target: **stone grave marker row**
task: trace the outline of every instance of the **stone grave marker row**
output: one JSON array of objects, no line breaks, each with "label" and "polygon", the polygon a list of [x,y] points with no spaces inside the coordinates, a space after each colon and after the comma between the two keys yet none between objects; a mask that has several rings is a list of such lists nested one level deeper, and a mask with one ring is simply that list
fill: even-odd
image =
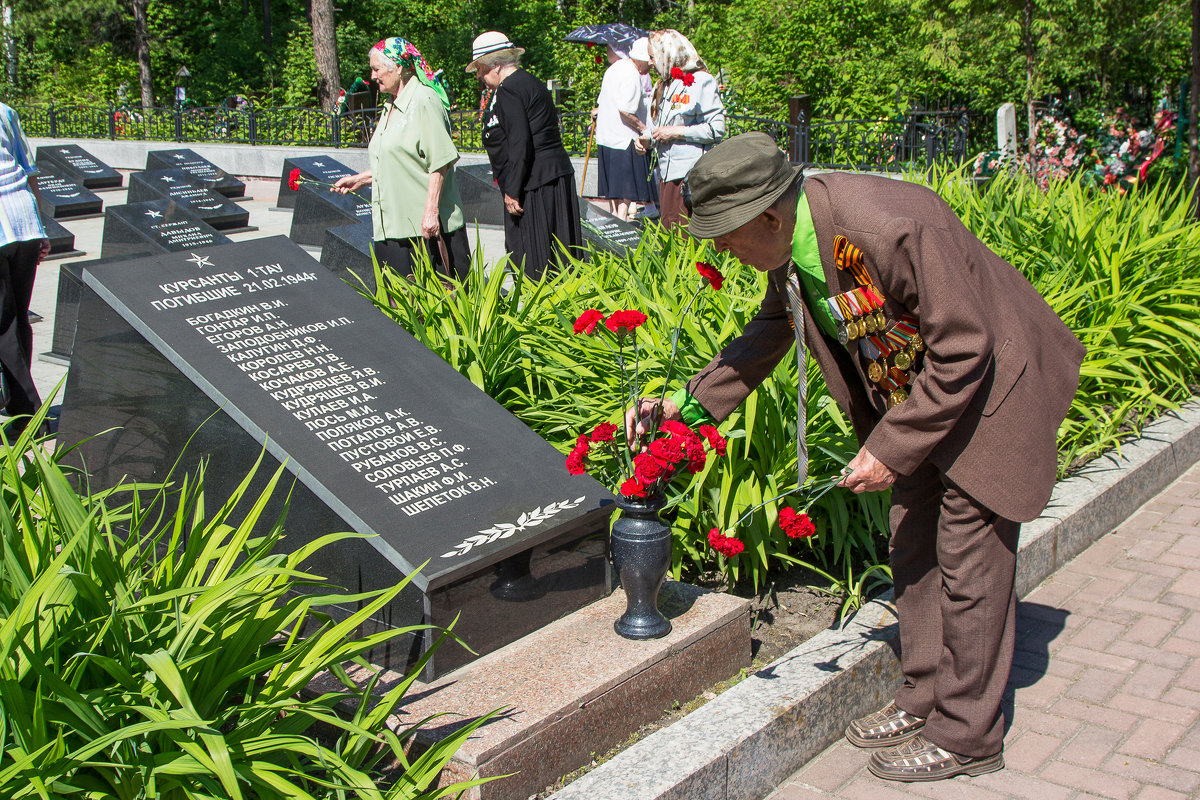
[{"label": "stone grave marker row", "polygon": [[71,144],[38,146],[35,159],[40,167],[49,168],[57,174],[90,190],[120,188],[123,184],[123,175],[89,154],[79,145]]},{"label": "stone grave marker row", "polygon": [[181,168],[147,170],[130,174],[128,202],[135,202],[164,199],[174,201],[193,215],[218,230],[233,231],[253,230],[249,225],[249,212],[216,191],[195,185],[193,176]]},{"label": "stone grave marker row", "polygon": [[80,184],[59,174],[51,167],[39,167],[39,173],[33,177],[38,191],[38,204],[43,217],[53,219],[97,215],[102,211],[103,202],[97,195]]},{"label": "stone grave marker row", "polygon": [[202,188],[210,189],[230,198],[240,198],[245,196],[245,184],[189,149],[167,149],[147,152],[146,170],[182,169],[192,177],[194,184]]}]

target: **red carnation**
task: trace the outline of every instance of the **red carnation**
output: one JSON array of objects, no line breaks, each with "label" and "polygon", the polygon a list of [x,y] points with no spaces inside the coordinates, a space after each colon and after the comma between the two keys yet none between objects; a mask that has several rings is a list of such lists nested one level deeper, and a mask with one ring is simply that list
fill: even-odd
[{"label": "red carnation", "polygon": [[780,510],[778,521],[780,527],[789,538],[806,538],[812,536],[816,531],[815,526],[807,514],[803,513],[798,514],[795,510],[789,507],[785,507]]},{"label": "red carnation", "polygon": [[634,477],[643,484],[649,484],[662,477],[665,471],[667,464],[649,453],[641,453],[634,457]]},{"label": "red carnation", "polygon": [[714,527],[710,531],[708,535],[708,539],[710,546],[720,554],[728,558],[733,557],[741,553],[744,549],[744,544],[738,539],[734,537],[722,534],[720,530]]},{"label": "red carnation", "polygon": [[690,428],[682,422],[677,420],[665,420],[659,425],[660,429],[672,434],[685,437],[694,435]]},{"label": "red carnation", "polygon": [[672,67],[670,73],[672,79],[675,80],[682,79],[685,74],[681,68],[677,67]]},{"label": "red carnation", "polygon": [[565,462],[567,471],[573,475],[578,475],[586,473],[587,471],[584,459],[584,454],[578,450],[573,450],[567,457]]},{"label": "red carnation", "polygon": [[685,87],[690,87],[694,82],[695,78],[694,74],[690,73],[684,73],[681,78],[682,82]]},{"label": "red carnation", "polygon": [[612,441],[614,434],[617,429],[617,425],[613,423],[605,422],[597,425],[590,436],[591,442],[607,442]]},{"label": "red carnation", "polygon": [[614,334],[623,335],[636,329],[646,322],[647,318],[645,314],[635,310],[624,310],[614,312],[610,314],[605,324]]},{"label": "red carnation", "polygon": [[633,498],[641,498],[646,496],[646,486],[644,485],[635,478],[629,478],[620,486],[620,494],[626,497]]},{"label": "red carnation", "polygon": [[675,438],[658,439],[650,443],[649,448],[649,452],[656,457],[671,464],[674,464],[684,459],[684,449],[680,440]]},{"label": "red carnation", "polygon": [[577,334],[583,333],[592,334],[597,324],[604,320],[604,315],[594,309],[587,309],[578,317],[574,324],[574,333]]},{"label": "red carnation", "polygon": [[697,261],[695,266],[698,272],[707,280],[714,290],[720,290],[723,284],[724,278],[720,270],[708,263]]},{"label": "red carnation", "polygon": [[725,456],[727,451],[727,441],[718,431],[714,426],[708,425],[700,425],[699,431],[708,441],[711,448],[718,456]]}]

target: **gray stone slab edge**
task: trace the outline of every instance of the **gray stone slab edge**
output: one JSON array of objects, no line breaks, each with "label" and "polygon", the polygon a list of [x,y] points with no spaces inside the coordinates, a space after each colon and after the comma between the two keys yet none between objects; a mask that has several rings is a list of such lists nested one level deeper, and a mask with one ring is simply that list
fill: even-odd
[{"label": "gray stone slab edge", "polygon": [[[889,595],[868,604],[843,630],[830,630],[819,634],[669,727],[658,731],[551,796],[554,800],[759,800],[839,737],[850,720],[883,706],[900,681],[894,612]],[[1193,401],[1146,427],[1141,438],[1123,444],[1119,451],[1094,461],[1075,476],[1058,483],[1044,516],[1022,528],[1017,584],[1022,597],[1100,537],[1113,529],[1200,459],[1200,403]]]}]

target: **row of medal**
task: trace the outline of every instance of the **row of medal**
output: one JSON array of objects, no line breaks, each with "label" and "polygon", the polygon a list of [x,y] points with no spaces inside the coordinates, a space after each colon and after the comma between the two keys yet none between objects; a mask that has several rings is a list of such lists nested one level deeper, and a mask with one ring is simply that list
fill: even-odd
[{"label": "row of medal", "polygon": [[917,319],[911,315],[906,314],[894,325],[881,335],[869,335],[859,342],[859,348],[867,362],[866,373],[869,380],[878,385],[887,398],[887,404],[889,408],[899,404],[908,398],[907,386],[916,375],[912,371],[919,353],[925,350],[925,344],[917,328]]}]

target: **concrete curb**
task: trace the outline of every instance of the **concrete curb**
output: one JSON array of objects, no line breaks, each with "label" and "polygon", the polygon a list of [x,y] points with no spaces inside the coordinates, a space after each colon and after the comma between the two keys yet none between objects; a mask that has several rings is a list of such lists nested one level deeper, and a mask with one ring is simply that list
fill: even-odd
[{"label": "concrete curb", "polygon": [[[671,726],[658,731],[550,797],[554,800],[753,800],[769,795],[779,784],[841,736],[847,722],[876,709],[888,701],[900,679],[895,618],[889,596],[866,606],[845,629],[824,631]],[[1022,528],[1016,588],[1022,597],[1131,514],[1200,459],[1200,403],[1194,401],[1147,427],[1139,438],[1087,466],[1080,474],[1058,483],[1045,515]]]}]

